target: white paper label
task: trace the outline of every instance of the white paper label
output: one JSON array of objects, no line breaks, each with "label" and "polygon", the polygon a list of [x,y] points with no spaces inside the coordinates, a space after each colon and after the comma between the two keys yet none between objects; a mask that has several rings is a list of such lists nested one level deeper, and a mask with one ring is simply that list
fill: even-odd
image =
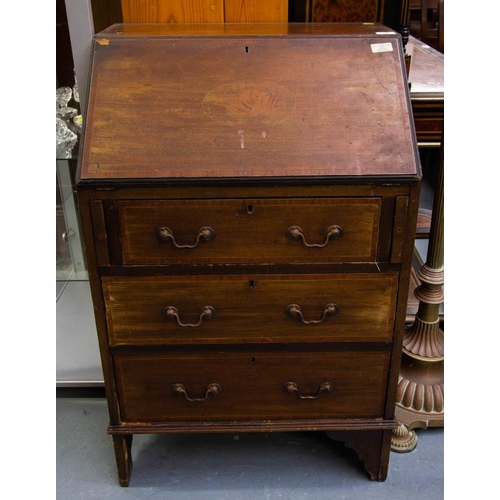
[{"label": "white paper label", "polygon": [[392,43],[391,42],[387,42],[385,43],[371,44],[371,49],[373,53],[377,53],[388,52],[393,51]]}]

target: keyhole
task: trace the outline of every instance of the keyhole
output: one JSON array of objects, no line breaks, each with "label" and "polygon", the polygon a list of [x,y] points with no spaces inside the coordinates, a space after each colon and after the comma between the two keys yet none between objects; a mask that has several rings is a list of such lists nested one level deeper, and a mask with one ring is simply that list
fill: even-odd
[{"label": "keyhole", "polygon": [[250,46],[245,46],[245,53],[249,53],[250,48],[248,47]]},{"label": "keyhole", "polygon": [[249,283],[249,288],[252,289],[254,288],[254,280],[250,280]]},{"label": "keyhole", "polygon": [[252,213],[253,215],[253,205],[249,204],[251,205],[247,205],[247,213],[251,215]]},{"label": "keyhole", "polygon": [[256,360],[256,358],[254,357],[251,358],[251,363],[254,364],[255,364]]}]

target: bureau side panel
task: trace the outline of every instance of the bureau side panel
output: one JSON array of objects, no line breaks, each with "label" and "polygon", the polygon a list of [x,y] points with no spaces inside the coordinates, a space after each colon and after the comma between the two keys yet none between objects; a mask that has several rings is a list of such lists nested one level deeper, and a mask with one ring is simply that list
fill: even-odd
[{"label": "bureau side panel", "polygon": [[[411,186],[408,198],[400,207],[400,210],[406,211],[407,215],[404,227],[404,241],[401,254],[401,268],[399,288],[397,299],[396,319],[394,330],[394,345],[391,363],[388,390],[388,394],[385,418],[390,419],[394,418],[396,389],[399,377],[399,372],[401,360],[403,338],[405,331],[405,324],[410,282],[410,275],[414,251],[416,228],[420,196],[421,183],[419,182]],[[398,225],[396,224],[394,230],[398,232]],[[394,237],[398,240],[398,233]],[[396,221],[400,217],[396,215]]]},{"label": "bureau side panel", "polygon": [[[91,216],[91,209],[88,190],[80,187],[77,191],[84,248],[86,257],[93,306],[103,373],[111,425],[116,424],[119,420],[119,407],[116,394],[116,388],[113,361],[108,348],[107,328],[105,314],[105,306],[102,293],[101,282],[98,272],[98,258],[103,258],[103,252],[93,244],[96,239],[96,232],[93,226],[93,220]],[[103,229],[99,219],[97,234]],[[95,207],[93,210],[95,216]]]}]

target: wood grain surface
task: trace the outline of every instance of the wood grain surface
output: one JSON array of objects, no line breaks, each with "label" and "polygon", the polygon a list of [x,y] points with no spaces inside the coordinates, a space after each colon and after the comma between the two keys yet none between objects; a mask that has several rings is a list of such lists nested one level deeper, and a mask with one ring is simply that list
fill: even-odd
[{"label": "wood grain surface", "polygon": [[160,34],[140,40],[125,32],[96,40],[94,48],[93,71],[81,172],[81,179],[184,178],[271,178],[307,176],[359,176],[416,175],[417,169],[407,85],[402,65],[399,35],[382,32],[368,36],[350,35],[349,27],[343,36],[317,38],[314,31],[303,30],[301,34],[282,36],[279,25],[266,36],[241,35],[256,25],[223,37],[212,36],[209,24],[193,39],[163,25]]},{"label": "wood grain surface", "polygon": [[288,22],[288,0],[224,0],[224,12],[225,22],[233,23],[244,22]]},{"label": "wood grain surface", "polygon": [[[291,199],[265,199],[159,201],[118,201],[123,264],[144,264],[246,263],[351,262],[374,262],[376,257],[381,201],[375,198]],[[207,226],[213,229],[215,236],[210,242],[200,241],[196,248],[188,249],[177,248],[169,241],[160,241],[156,235],[157,228],[169,227],[179,245],[195,245],[199,228]],[[308,248],[299,240],[292,240],[287,237],[287,229],[292,226],[298,226],[304,231],[306,244],[326,244],[324,248]],[[336,224],[344,230],[342,236],[335,240],[326,238],[328,227]]]},{"label": "wood grain surface", "polygon": [[288,22],[288,0],[149,0],[121,0],[123,23],[210,23],[221,22],[234,23],[257,22]]},{"label": "wood grain surface", "polygon": [[[117,373],[118,395],[122,412],[122,421],[140,422],[226,420],[317,418],[369,418],[382,417],[390,353],[385,352],[355,352],[333,353],[323,352],[301,353],[226,353],[198,354],[116,355],[115,362]],[[296,382],[303,396],[315,394],[321,383],[328,381],[334,384],[334,390],[311,400],[301,400],[294,394],[288,394],[283,389],[283,384],[290,381]],[[221,392],[216,396],[209,396],[205,402],[190,402],[172,392],[172,384],[183,383],[190,398],[203,398],[210,383],[220,384]]]},{"label": "wood grain surface", "polygon": [[168,24],[118,24],[95,36],[89,103],[77,177],[79,203],[100,350],[120,485],[130,484],[132,433],[327,430],[357,451],[371,479],[384,480],[387,472],[406,309],[421,178],[400,37],[381,25],[312,23],[180,24],[175,15]]},{"label": "wood grain surface", "polygon": [[211,23],[224,22],[224,0],[139,0],[121,0],[123,19],[124,23]]},{"label": "wood grain surface", "polygon": [[[223,343],[327,342],[392,341],[398,280],[398,274],[333,274],[329,275],[276,275],[156,277],[102,277],[109,337],[112,345],[206,344]],[[321,319],[324,307],[331,302],[339,307],[336,316],[324,318],[320,324],[305,325],[296,317],[287,316],[286,307],[291,304],[299,304],[305,321]],[[165,317],[163,309],[170,305],[177,309],[182,323],[197,324],[203,306],[214,307],[214,318],[202,320],[198,327],[182,327],[175,321]]]}]

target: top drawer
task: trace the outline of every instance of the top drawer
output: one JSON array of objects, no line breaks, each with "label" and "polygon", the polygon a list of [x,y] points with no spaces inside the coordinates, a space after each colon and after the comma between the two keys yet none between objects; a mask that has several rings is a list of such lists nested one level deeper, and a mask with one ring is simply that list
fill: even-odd
[{"label": "top drawer", "polygon": [[219,200],[137,200],[117,201],[123,264],[129,265],[196,264],[219,263],[295,263],[372,262],[376,259],[381,203],[381,198],[333,198],[329,199],[241,199]]}]

